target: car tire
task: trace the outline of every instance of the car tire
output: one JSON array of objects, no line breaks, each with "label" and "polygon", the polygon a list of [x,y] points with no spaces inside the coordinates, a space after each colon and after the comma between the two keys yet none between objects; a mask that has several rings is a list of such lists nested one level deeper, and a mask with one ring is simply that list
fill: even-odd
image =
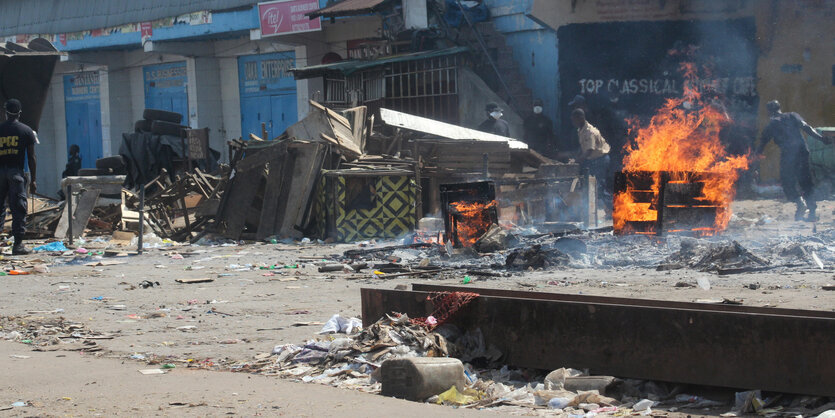
[{"label": "car tire", "polygon": [[147,133],[151,132],[151,129],[152,121],[143,119],[135,122],[135,132],[140,133]]},{"label": "car tire", "polygon": [[151,125],[151,133],[158,135],[167,135],[180,137],[184,137],[185,133],[184,129],[188,129],[188,127],[184,126],[174,123],[163,121],[158,120],[154,120]]},{"label": "car tire", "polygon": [[144,109],[143,116],[144,119],[150,121],[163,121],[178,124],[182,122],[183,117],[180,113],[173,112],[157,109]]}]

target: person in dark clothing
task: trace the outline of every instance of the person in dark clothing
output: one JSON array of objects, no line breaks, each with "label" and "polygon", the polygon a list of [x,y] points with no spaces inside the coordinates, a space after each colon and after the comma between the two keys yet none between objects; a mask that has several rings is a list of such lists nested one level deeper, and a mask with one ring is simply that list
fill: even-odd
[{"label": "person in dark clothing", "polygon": [[69,157],[65,169],[62,173],[62,178],[73,176],[77,176],[78,172],[81,168],[82,164],[82,160],[80,156],[80,148],[77,144],[72,144],[69,149]]},{"label": "person in dark clothing", "polygon": [[553,124],[550,118],[549,118],[542,113],[543,109],[543,101],[537,98],[533,103],[533,113],[525,119],[523,124],[524,130],[523,141],[532,149],[543,155],[548,156],[555,154],[553,142],[554,135],[553,132]]},{"label": "person in dark clothing", "polygon": [[36,161],[34,147],[36,142],[35,135],[32,129],[18,120],[22,109],[21,103],[16,99],[9,99],[5,104],[6,121],[0,124],[0,213],[4,220],[7,201],[13,218],[12,231],[14,239],[13,254],[18,255],[24,255],[30,252],[23,246],[27,209],[26,179],[24,173],[25,158],[28,158],[28,163],[30,174],[29,191],[33,194],[36,190]]},{"label": "person in dark clothing", "polygon": [[[808,215],[805,219],[811,221],[816,221],[816,209],[817,205],[813,195],[814,185],[810,168],[808,147],[800,131],[802,131],[815,138],[830,143],[824,137],[807,124],[799,114],[793,112],[783,113],[779,102],[774,100],[767,103],[766,107],[770,118],[769,122],[762,132],[757,154],[761,154],[766,144],[773,140],[780,149],[781,153],[780,162],[780,174],[781,184],[786,198],[796,204],[795,220],[803,220],[808,209]],[[795,187],[799,184],[800,192]]]},{"label": "person in dark clothing", "polygon": [[510,132],[508,123],[505,120],[501,119],[503,112],[496,103],[489,103],[485,108],[487,115],[487,119],[479,125],[478,130],[484,132],[507,137],[510,137]]}]

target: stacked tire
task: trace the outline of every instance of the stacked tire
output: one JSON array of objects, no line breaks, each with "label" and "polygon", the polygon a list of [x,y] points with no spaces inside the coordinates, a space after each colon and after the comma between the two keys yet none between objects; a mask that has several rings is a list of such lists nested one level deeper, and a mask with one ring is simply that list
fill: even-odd
[{"label": "stacked tire", "polygon": [[157,109],[145,109],[143,113],[143,119],[135,122],[135,131],[139,133],[149,133],[157,135],[165,135],[181,137],[185,137],[185,130],[190,127],[181,125],[182,119],[182,115],[178,113]]}]

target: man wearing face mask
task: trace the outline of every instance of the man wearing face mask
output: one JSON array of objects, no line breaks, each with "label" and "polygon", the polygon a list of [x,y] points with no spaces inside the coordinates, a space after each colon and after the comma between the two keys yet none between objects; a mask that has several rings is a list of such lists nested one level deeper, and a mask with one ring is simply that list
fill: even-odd
[{"label": "man wearing face mask", "polygon": [[503,113],[501,108],[495,103],[490,103],[484,108],[488,116],[486,121],[482,122],[477,129],[484,132],[507,137],[510,137],[509,125],[505,120],[501,119]]},{"label": "man wearing face mask", "polygon": [[523,140],[530,148],[544,155],[549,156],[553,154],[555,150],[552,143],[553,139],[553,125],[551,119],[543,114],[543,101],[537,98],[533,103],[533,113],[524,120],[524,133]]}]

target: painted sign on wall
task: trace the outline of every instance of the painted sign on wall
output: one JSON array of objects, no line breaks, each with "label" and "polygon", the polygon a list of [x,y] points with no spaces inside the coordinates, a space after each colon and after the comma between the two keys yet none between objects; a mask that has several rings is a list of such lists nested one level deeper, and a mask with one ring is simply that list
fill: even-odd
[{"label": "painted sign on wall", "polygon": [[187,68],[185,62],[174,62],[143,67],[144,82],[145,104],[147,108],[158,109],[175,112],[182,114],[184,125],[189,120],[187,86]]},{"label": "painted sign on wall", "polygon": [[239,77],[241,102],[241,116],[242,131],[244,138],[248,138],[249,132],[262,137],[262,122],[267,132],[267,139],[271,139],[281,134],[290,125],[296,122],[298,118],[297,109],[296,81],[288,70],[295,66],[295,54],[291,51],[278,53],[242,56],[238,58]]},{"label": "painted sign on wall", "polygon": [[99,91],[99,73],[94,71],[63,75],[67,142],[67,151],[71,145],[79,145],[83,168],[95,168],[95,160],[101,158],[103,151],[101,120],[101,109]]},{"label": "painted sign on wall", "polygon": [[275,1],[258,4],[259,17],[261,34],[263,36],[270,36],[317,31],[321,30],[321,22],[319,18],[310,19],[306,14],[319,9],[319,4],[318,0],[285,0],[281,1]]}]

